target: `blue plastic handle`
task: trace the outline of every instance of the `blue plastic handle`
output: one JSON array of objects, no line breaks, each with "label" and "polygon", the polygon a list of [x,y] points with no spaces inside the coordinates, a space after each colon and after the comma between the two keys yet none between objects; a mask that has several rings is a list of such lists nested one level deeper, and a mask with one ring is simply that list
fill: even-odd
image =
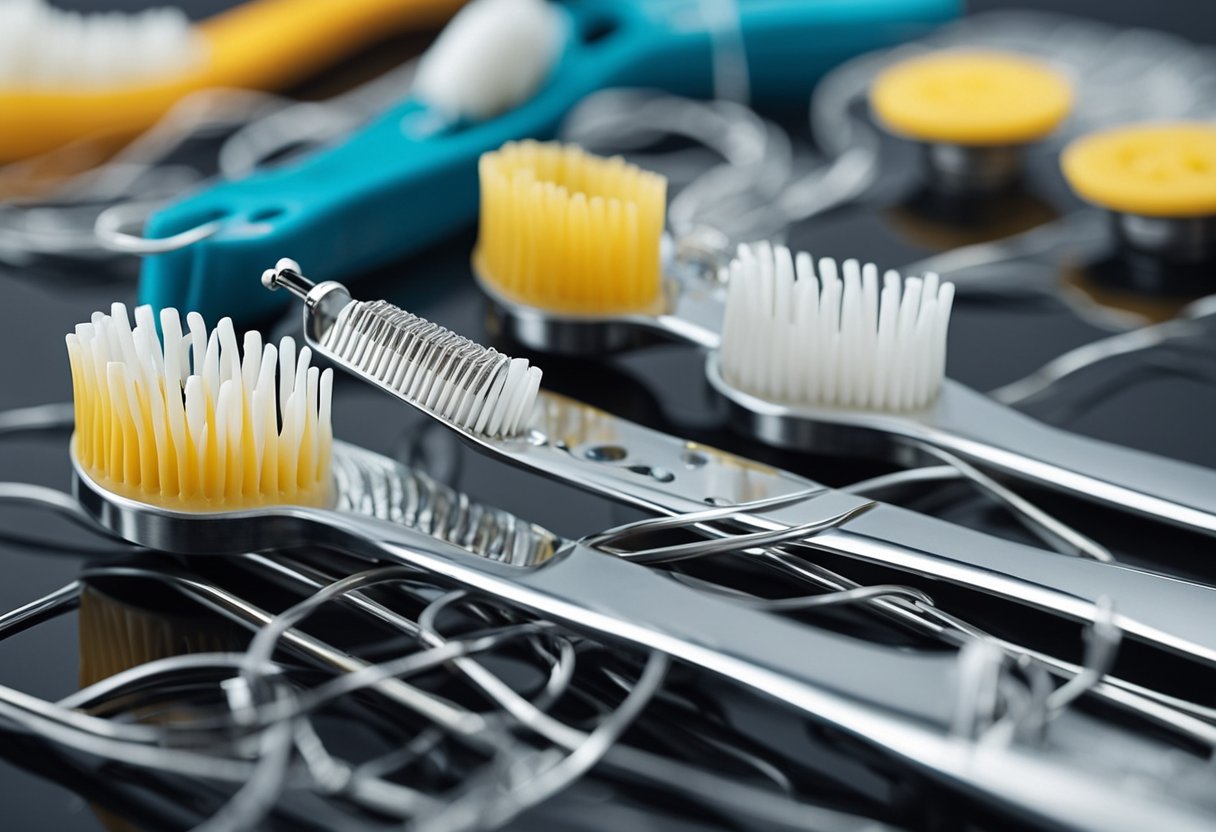
[{"label": "blue plastic handle", "polygon": [[[146,229],[149,237],[166,237],[214,219],[224,220],[220,232],[182,250],[146,257],[140,281],[140,303],[199,311],[210,323],[227,314],[239,323],[254,322],[280,309],[288,298],[261,289],[259,275],[281,257],[297,259],[313,280],[345,280],[403,257],[473,221],[478,205],[477,158],[511,139],[552,137],[564,115],[587,94],[611,86],[644,86],[689,96],[708,96],[712,88],[712,40],[702,21],[700,0],[566,0],[567,45],[543,90],[518,108],[488,121],[432,129],[436,115],[416,99],[404,101],[343,142],[282,167],[263,170],[243,180],[215,184],[153,214]],[[917,37],[959,13],[961,0],[739,0],[753,99],[761,104],[804,104],[816,79],[847,58]]]}]

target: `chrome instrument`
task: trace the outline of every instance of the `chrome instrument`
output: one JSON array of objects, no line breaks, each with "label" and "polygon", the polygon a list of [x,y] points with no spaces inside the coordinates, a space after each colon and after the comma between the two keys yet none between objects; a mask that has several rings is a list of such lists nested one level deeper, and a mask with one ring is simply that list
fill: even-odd
[{"label": "chrome instrument", "polygon": [[[1103,595],[1115,601],[1120,627],[1132,637],[1216,665],[1216,616],[1212,601],[1216,589],[1139,570],[1057,555],[977,533],[891,506],[872,507],[869,501],[744,458],[663,434],[563,397],[542,391],[530,431],[521,438],[490,439],[465,431],[428,412],[480,450],[514,464],[644,510],[665,515],[685,515],[713,506],[747,507],[752,530],[776,535],[807,525],[818,530],[798,544],[884,565],[976,589],[1077,621],[1095,622]],[[358,377],[401,397],[372,372],[390,345],[378,342],[359,352],[359,361],[332,346],[340,340],[352,349],[364,341],[339,331],[339,313],[354,301],[344,287],[334,282],[315,284],[285,266],[267,272],[267,286],[284,286],[304,300],[304,332],[312,347]],[[367,337],[392,335],[376,318],[366,317]]]}]

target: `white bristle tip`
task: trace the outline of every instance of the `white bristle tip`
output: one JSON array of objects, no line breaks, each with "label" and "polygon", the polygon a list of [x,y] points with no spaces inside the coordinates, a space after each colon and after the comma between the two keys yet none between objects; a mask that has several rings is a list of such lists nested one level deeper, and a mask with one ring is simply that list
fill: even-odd
[{"label": "white bristle tip", "polygon": [[[877,268],[851,259],[841,264],[827,257],[814,264],[808,254],[798,254],[791,274],[788,248],[765,245],[741,246],[739,255],[731,265],[720,357],[721,374],[728,384],[759,397],[782,403],[874,410],[903,411],[925,408],[936,400],[945,378],[946,337],[955,287],[933,275],[903,279],[895,272],[885,272],[881,291],[877,286]],[[817,264],[819,281],[812,276]]]}]

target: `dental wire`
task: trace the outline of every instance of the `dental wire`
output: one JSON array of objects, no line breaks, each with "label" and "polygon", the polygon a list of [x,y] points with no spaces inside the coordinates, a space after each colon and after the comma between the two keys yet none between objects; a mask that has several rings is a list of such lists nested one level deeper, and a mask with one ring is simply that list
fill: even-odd
[{"label": "dental wire", "polygon": [[877,503],[870,502],[828,517],[785,528],[747,533],[717,540],[704,540],[647,549],[636,552],[607,550],[626,560],[647,565],[667,564],[684,560],[736,552],[746,552],[791,541],[811,538],[816,534],[839,526],[873,508]]},{"label": "dental wire", "polygon": [[607,547],[613,548],[618,547],[633,534],[650,534],[672,529],[678,529],[733,517],[742,513],[764,509],[782,508],[798,504],[826,492],[827,488],[819,487],[742,503],[734,503],[713,508],[666,517],[648,518],[612,527],[602,532],[586,536],[582,540],[587,545],[598,548]]},{"label": "dental wire", "polygon": [[[276,616],[258,631],[251,642],[246,654],[250,662],[249,683],[253,683],[257,679],[261,662],[268,660],[276,644],[296,624],[333,598],[347,592],[390,581],[399,576],[411,572],[398,567],[385,567],[354,574],[334,582]],[[445,720],[450,727],[468,736],[475,736],[487,728],[482,719],[473,720],[468,714],[461,720],[450,714]]]},{"label": "dental wire", "polygon": [[1192,302],[1172,320],[1113,335],[1083,345],[1058,356],[1027,376],[991,391],[989,395],[999,401],[1009,404],[1018,404],[1043,395],[1060,382],[1091,366],[1110,359],[1143,351],[1165,344],[1174,339],[1195,335],[1204,335],[1216,313],[1216,294]]},{"label": "dental wire", "polygon": [[[290,718],[286,718],[288,719],[277,720],[269,724],[271,725],[283,724],[290,721]],[[247,669],[248,656],[245,657],[245,663],[241,666]],[[340,677],[338,681],[341,681],[341,677]]]},{"label": "dental wire", "polygon": [[[687,769],[680,771],[678,764],[670,762],[658,764],[658,760],[635,749],[617,747],[608,754],[608,762],[613,763],[617,756],[623,759],[616,767],[636,770],[645,769],[649,778],[662,781],[670,788],[678,788],[691,796],[722,798],[724,794],[729,794],[732,799],[721,802],[738,812],[743,806],[748,809],[745,814],[759,813],[771,822],[777,822],[779,818],[789,825],[797,815],[784,815],[771,812],[776,807],[767,802],[759,804],[758,797],[733,799],[734,795],[729,789],[720,790],[730,782],[699,774],[695,770]],[[581,732],[570,728],[539,711],[535,711],[530,719],[520,719],[520,723],[536,730],[551,741],[573,749],[582,741]],[[532,704],[525,701],[521,705],[531,708]],[[797,822],[796,828],[808,828]]]},{"label": "dental wire", "polygon": [[[0,218],[8,212],[17,222],[0,225],[0,256],[20,264],[33,256],[62,253],[66,249],[72,257],[99,261],[114,257],[116,251],[107,245],[111,238],[99,239],[94,231],[98,216],[107,206],[154,202],[167,199],[201,182],[205,175],[196,168],[166,164],[166,160],[191,138],[247,121],[286,105],[287,99],[258,91],[221,89],[195,92],[176,104],[163,119],[108,160],[57,185],[42,201],[30,198],[14,200],[0,206]],[[11,180],[13,188],[40,164],[78,152],[78,146],[70,146],[7,167],[0,175],[0,182]],[[45,221],[35,225],[29,221],[41,218]],[[76,220],[77,213],[83,213],[83,221]]]},{"label": "dental wire", "polygon": [[[709,734],[699,734],[685,726],[676,723],[669,726],[671,730],[681,730],[688,734],[698,742],[707,743],[722,753],[748,766],[770,781],[788,796],[794,794],[795,788],[789,776],[775,764],[757,754],[744,750]],[[615,685],[625,691],[630,689],[627,680],[620,675],[607,668],[603,668],[602,673]],[[666,701],[669,697],[665,697],[661,691],[657,697]]]},{"label": "dental wire", "polygon": [[[1212,715],[1192,703],[1158,694],[1154,691],[1125,683],[1120,680],[1120,685],[1126,693],[1139,697],[1152,699],[1165,706],[1190,713],[1202,719],[1211,720]],[[1070,672],[1065,665],[1043,654],[1035,654],[1005,641],[1004,645],[1007,649],[1016,650],[1026,655],[1031,655],[1038,661],[1052,665],[1056,672]],[[962,627],[962,622],[939,611],[934,607],[930,607],[929,613],[941,620],[948,620],[956,627]],[[977,630],[969,627],[959,630],[972,636],[984,635]],[[1211,742],[1210,732],[1199,730],[1200,738],[1205,741]],[[1196,735],[1196,725],[1190,725],[1183,728],[1191,735]],[[511,700],[511,709],[517,710],[519,706],[518,700]],[[1159,723],[1165,712],[1156,711],[1156,716]],[[1131,703],[1124,695],[1123,702],[1136,705],[1136,701]],[[1104,688],[1101,695],[1110,695]],[[500,686],[498,692],[500,696],[504,693]],[[660,522],[669,518],[659,518],[656,522]]]},{"label": "dental wire", "polygon": [[[526,724],[525,714],[532,707],[544,710],[550,701],[555,701],[569,683],[574,671],[574,653],[567,640],[559,638],[559,657],[554,663],[545,694],[548,699],[530,703],[526,709],[520,703],[526,701],[470,657],[462,656],[452,659],[452,666],[522,724]],[[433,647],[441,646],[447,642],[433,627],[433,618],[443,606],[459,598],[459,594],[451,593],[427,606],[416,623],[369,599],[360,592],[354,591],[343,595],[339,600],[353,606]],[[264,557],[254,555],[249,558],[271,566],[276,574],[286,577],[313,591],[320,589],[324,584],[315,577]]]},{"label": "dental wire", "polygon": [[882,584],[839,590],[822,594],[796,597],[766,598],[732,589],[689,575],[672,572],[672,577],[684,584],[723,595],[746,605],[773,612],[787,612],[858,603],[878,598],[900,598],[932,605],[933,599],[925,593],[910,587],[890,584]]},{"label": "dental wire", "polygon": [[[427,623],[433,623],[434,616],[438,614],[438,608],[431,607],[432,611],[427,614]],[[552,723],[552,720],[543,714],[536,714],[539,716],[541,723]],[[450,599],[447,603],[457,600],[458,594],[450,594]]]},{"label": "dental wire", "polygon": [[[267,727],[259,736],[259,751],[252,772],[231,797],[210,817],[194,827],[193,832],[252,832],[278,802],[284,790],[292,757],[295,723],[291,720],[283,720]],[[276,684],[273,689],[276,702],[292,701],[293,693]]]},{"label": "dental wire", "polygon": [[1116,559],[1105,547],[1077,530],[1057,519],[986,474],[955,455],[926,443],[916,442],[918,448],[955,468],[980,491],[1008,509],[1019,522],[1041,540],[1062,553],[1089,558],[1100,562],[1113,563]]},{"label": "dental wire", "polygon": [[[31,483],[17,482],[0,482],[0,502],[20,506],[27,506],[47,509],[87,531],[96,533],[113,541],[120,542],[110,533],[101,527],[84,511],[73,497],[57,489]],[[123,545],[122,549],[130,551],[135,548]]]},{"label": "dental wire", "polygon": [[[560,760],[510,791],[489,807],[479,805],[478,825],[488,820],[487,826],[504,824],[529,807],[549,799],[566,788],[598,763],[657,693],[665,678],[670,661],[666,654],[652,650],[636,683],[613,713],[603,719],[581,744]],[[427,823],[420,823],[416,828],[421,832],[454,832],[462,827],[443,824],[441,815]],[[445,808],[445,812],[459,811],[462,807],[458,800]]]},{"label": "dental wire", "polygon": [[[953,632],[947,641],[957,647],[975,639],[992,641],[1012,656],[1021,656],[1044,666],[1056,675],[1072,678],[1084,673],[1083,668],[990,635],[920,599],[911,603],[905,599],[880,597],[867,599],[865,603],[934,637],[942,638]],[[1216,739],[1216,729],[1212,724],[1216,711],[1114,678],[1091,687],[1095,694],[1132,710],[1156,723],[1174,729],[1210,747]],[[755,550],[764,562],[799,580],[810,580],[832,591],[862,588],[825,568],[801,559],[796,563],[777,550]],[[621,527],[632,533],[643,533],[648,522],[663,523],[663,528],[672,528],[671,518],[658,518],[652,521],[643,520]],[[713,527],[699,526],[703,530],[719,534]],[[923,615],[936,619],[938,625],[926,620]]]},{"label": "dental wire", "polygon": [[64,430],[72,428],[74,421],[74,405],[70,402],[64,402],[9,409],[0,413],[0,435],[18,432]]},{"label": "dental wire", "polygon": [[73,580],[67,584],[37,599],[0,615],[0,639],[13,635],[78,607],[83,586],[79,580]]},{"label": "dental wire", "polygon": [[[74,501],[69,497],[51,489],[46,489],[50,493],[55,494],[57,498],[51,502],[52,506],[63,508],[71,513],[80,511],[78,505],[74,505]],[[490,674],[485,674],[483,670],[478,674],[484,683],[488,678],[497,680]],[[496,692],[501,696],[505,686],[497,685],[491,683],[490,686],[495,688]],[[519,706],[518,698],[511,700],[510,708],[518,710]],[[95,524],[89,523],[85,528],[96,530]],[[57,499],[62,496],[64,499]],[[493,692],[490,697],[494,696]]]},{"label": "dental wire", "polygon": [[[895,598],[881,596],[861,599],[899,620],[915,624],[928,634],[940,638],[953,629],[958,635],[947,640],[956,646],[962,646],[975,639],[990,641],[1011,655],[1026,657],[1048,668],[1055,674],[1073,678],[1084,673],[1084,669],[1006,641],[998,639],[938,609],[927,596],[916,598],[910,606],[895,593]],[[1211,725],[1199,722],[1216,713],[1176,698],[1161,696],[1155,691],[1118,680],[1112,680],[1110,685],[1091,686],[1096,694],[1130,708],[1153,721],[1168,726],[1204,743],[1211,745],[1216,736]],[[800,579],[818,579],[831,591],[836,593],[865,589],[825,569],[809,563],[792,564],[777,551],[758,550],[756,554],[761,555],[767,562]],[[672,528],[671,518],[661,518],[655,521],[640,521],[621,527],[632,533],[644,532],[646,522],[663,523],[664,528]],[[925,620],[924,615],[935,618],[946,626],[946,630]],[[910,588],[903,588],[908,593],[917,593]],[[1167,709],[1183,712],[1174,715]]]},{"label": "dental wire", "polygon": [[[720,789],[711,801],[745,814],[772,818],[779,817],[787,821],[799,816],[797,813],[783,815],[777,810],[779,805],[767,801],[762,805],[757,805],[755,800],[735,800],[732,792],[730,798],[722,796],[728,792]],[[688,772],[676,772],[680,777],[672,779],[668,766],[658,770],[644,762],[653,758],[643,755],[639,758],[636,752],[631,751],[627,756],[632,766],[650,770],[649,775],[665,781],[671,786],[683,790],[688,783],[715,784],[725,785],[724,781],[720,783],[712,777],[707,781],[702,778],[690,777]],[[792,824],[798,828],[807,828],[804,814],[804,821]],[[804,806],[806,804],[790,804]],[[747,794],[746,790],[740,794]]]},{"label": "dental wire", "polygon": [[[104,259],[123,252],[143,252],[154,244],[110,228],[113,221],[102,216],[111,209],[123,209],[125,217],[133,206],[146,205],[135,212],[139,221],[162,202],[208,178],[201,168],[170,164],[166,161],[190,139],[241,126],[220,145],[216,160],[221,177],[233,179],[247,175],[257,164],[291,144],[319,143],[346,133],[396,97],[415,69],[413,61],[324,102],[300,102],[270,93],[228,88],[197,91],[180,100],[162,119],[111,158],[58,184],[42,204],[28,197],[0,205],[0,218],[8,212],[16,221],[0,225],[0,254],[20,265],[34,255],[67,253],[85,259]],[[52,159],[68,156],[79,148],[71,145],[10,166],[0,177],[18,183],[23,175]],[[176,246],[188,245],[201,238],[189,233]]]},{"label": "dental wire", "polygon": [[1032,503],[948,452],[923,444],[919,446],[946,461],[946,465],[924,467],[897,471],[841,487],[842,491],[870,496],[877,492],[913,483],[964,480],[1006,509],[1025,526],[1062,554],[1079,555],[1109,562],[1116,560],[1105,547],[1054,517]]},{"label": "dental wire", "polygon": [[[110,567],[91,567],[85,570],[85,576],[120,575],[148,578],[166,583],[195,597],[206,605],[242,624],[255,626],[258,635],[273,626],[275,635],[269,644],[274,645],[281,639],[311,658],[350,672],[367,667],[364,663],[320,640],[294,629],[282,616],[273,616],[217,586],[179,575],[158,571],[120,566]],[[494,736],[480,716],[398,680],[384,679],[376,687],[388,698],[444,726],[447,730],[472,741],[493,743]],[[373,585],[379,581],[389,581],[409,572],[401,567],[387,567],[358,575],[359,581],[346,583],[357,587],[361,581]],[[334,595],[346,590],[332,584],[316,594],[326,593],[322,599],[309,605],[309,609],[321,604]],[[256,664],[257,658],[251,655],[251,680],[262,677]]]},{"label": "dental wire", "polygon": [[[470,657],[462,656],[452,660],[452,666],[522,724],[526,724],[526,716],[533,707],[544,710],[548,704],[527,703],[510,688]],[[411,621],[356,591],[343,595],[340,600],[357,607],[390,626],[397,628],[431,646],[441,646],[447,642],[430,624],[436,611],[437,602],[430,603],[423,612],[427,620]],[[567,641],[562,638],[559,657],[553,668],[546,694],[554,702],[569,683],[574,671],[574,654]],[[297,582],[314,592],[324,586],[317,578],[261,556],[250,556],[258,562],[271,564],[275,572]]]},{"label": "dental wire", "polygon": [[928,482],[962,479],[1003,507],[1024,526],[1046,543],[1064,554],[1077,555],[1105,562],[1115,562],[1114,556],[1098,542],[1059,520],[958,457],[945,451],[923,443],[917,443],[918,447],[946,462],[946,466],[928,466],[889,473],[841,488],[848,493],[871,495],[875,492],[916,482]]},{"label": "dental wire", "polygon": [[1095,620],[1086,629],[1086,647],[1082,672],[1054,691],[1045,703],[1049,714],[1055,716],[1069,704],[1102,680],[1113,665],[1117,651],[1122,639],[1122,632],[1115,621],[1115,604],[1107,595],[1099,599]]}]

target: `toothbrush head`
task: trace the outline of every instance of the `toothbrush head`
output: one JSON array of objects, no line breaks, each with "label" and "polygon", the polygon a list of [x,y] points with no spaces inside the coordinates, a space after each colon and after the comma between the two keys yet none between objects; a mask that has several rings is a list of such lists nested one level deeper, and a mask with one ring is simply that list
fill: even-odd
[{"label": "toothbrush head", "polygon": [[156,8],[129,14],[86,14],[54,8],[44,0],[10,0],[0,4],[0,90],[43,90],[106,89],[132,83],[152,83],[181,74],[200,64],[206,53],[206,41],[181,10],[172,7]]},{"label": "toothbrush head", "polygon": [[838,268],[834,260],[822,257],[816,265],[808,253],[792,254],[787,247],[762,244],[741,247],[731,266],[718,370],[727,385],[764,400],[786,404],[894,412],[924,409],[935,401],[944,383],[947,330],[954,293],[953,284],[941,284],[936,274],[906,279],[893,270],[880,277],[876,266],[848,259]]},{"label": "toothbrush head", "polygon": [[452,119],[486,120],[512,109],[532,97],[548,78],[561,55],[566,36],[564,16],[556,6],[544,0],[473,0],[458,12],[421,59],[414,81],[413,93]]},{"label": "toothbrush head", "polygon": [[79,469],[105,490],[142,503],[181,512],[226,512],[272,505],[327,505],[332,501],[331,420],[332,371],[310,367],[311,350],[306,347],[297,353],[293,339],[284,337],[279,346],[263,345],[257,331],[245,334],[243,357],[229,318],[209,333],[197,312],[187,316],[188,331],[184,333],[177,310],[161,310],[162,341],[158,336],[151,307],[137,307],[133,329],[125,305],[116,302],[109,315],[98,312],[66,336],[73,381],[75,411],[74,460]]},{"label": "toothbrush head", "polygon": [[660,242],[665,223],[666,179],[615,157],[605,160],[572,145],[526,141],[508,143],[499,150],[482,155],[479,166],[481,189],[481,225],[473,266],[479,278],[491,292],[508,300],[550,312],[588,315],[646,311],[656,306],[662,295]]},{"label": "toothbrush head", "polygon": [[523,358],[512,358],[384,301],[354,301],[342,285],[330,280],[316,285],[301,275],[295,262],[285,258],[262,275],[263,285],[272,290],[283,287],[305,300],[305,332],[320,352],[354,373],[471,438],[484,439],[512,438],[524,434],[531,424],[543,373]]}]

